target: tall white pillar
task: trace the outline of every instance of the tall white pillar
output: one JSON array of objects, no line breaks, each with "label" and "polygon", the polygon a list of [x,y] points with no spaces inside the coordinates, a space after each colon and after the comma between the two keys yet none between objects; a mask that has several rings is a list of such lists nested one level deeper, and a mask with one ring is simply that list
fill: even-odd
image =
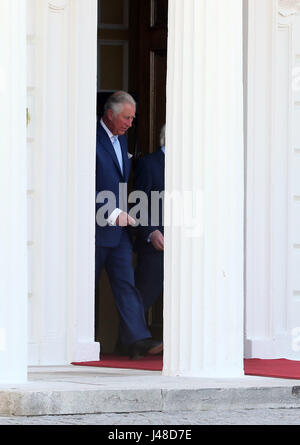
[{"label": "tall white pillar", "polygon": [[31,294],[29,310],[29,365],[63,365],[75,361],[97,360],[99,356],[99,343],[94,341],[95,308],[94,285],[95,176],[96,128],[97,62],[97,0],[36,0],[30,2],[32,22],[29,41],[28,64],[32,71],[30,87],[31,105],[31,162],[33,199],[31,209],[32,254],[31,259]]},{"label": "tall white pillar", "polygon": [[27,184],[26,135],[26,15],[25,0],[1,0],[0,7],[0,201],[1,205],[0,210],[0,383],[18,383],[27,381],[27,198],[26,194]]},{"label": "tall white pillar", "polygon": [[[219,377],[234,377],[243,375],[244,225],[244,158],[243,123],[243,0],[169,0],[169,34],[167,90],[166,173],[165,244],[164,335],[164,375]],[[194,215],[190,213],[188,195],[194,199]],[[175,190],[182,199],[174,198]],[[173,199],[167,199],[173,191]],[[169,225],[166,219],[171,214]],[[184,215],[179,225],[180,215]]]},{"label": "tall white pillar", "polygon": [[73,258],[70,254],[70,264],[72,271],[69,279],[72,284],[72,298],[68,308],[69,315],[68,322],[70,329],[70,334],[68,338],[68,357],[70,361],[98,360],[100,344],[95,341],[95,293],[94,289],[95,209],[94,202],[95,176],[90,173],[95,171],[96,151],[96,110],[97,88],[97,0],[78,0],[72,3],[73,23],[71,35],[71,40],[74,46],[72,66],[74,72],[71,99],[70,103],[72,132],[72,143],[74,142],[74,153],[71,165],[73,187],[71,191],[74,197],[70,207],[72,229],[69,240],[69,245],[73,247]]}]

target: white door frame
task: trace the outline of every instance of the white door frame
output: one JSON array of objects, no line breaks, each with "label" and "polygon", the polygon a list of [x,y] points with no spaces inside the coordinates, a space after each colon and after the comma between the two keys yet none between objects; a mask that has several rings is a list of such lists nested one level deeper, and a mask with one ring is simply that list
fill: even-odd
[{"label": "white door frame", "polygon": [[[43,63],[35,65],[38,120],[33,161],[38,167],[33,179],[33,192],[35,197],[32,248],[32,275],[30,283],[31,307],[30,364],[65,364],[75,360],[94,360],[98,358],[99,346],[94,340],[94,185],[95,157],[97,53],[97,0],[30,0],[29,5],[36,8],[37,51]],[[274,124],[278,118],[274,110],[276,72],[278,11],[277,0],[251,0],[249,4],[248,31],[249,41],[248,54],[247,175],[246,245],[247,249],[246,272],[246,332],[245,351],[247,356],[287,351],[290,325],[281,323],[280,310],[287,310],[286,300],[275,294],[278,287],[271,277],[278,277],[283,284],[285,278],[273,254],[279,245],[275,236],[279,229],[269,221],[275,221],[278,214],[276,187],[272,181],[276,159],[272,150],[275,141]],[[174,150],[178,140],[189,134],[189,123],[173,114],[175,91],[183,98],[194,97],[183,80],[193,72],[197,73],[203,60],[209,61],[205,69],[209,70],[213,59],[202,59],[202,55],[212,56],[216,52],[220,66],[225,62],[224,51],[220,53],[209,30],[215,28],[217,19],[227,30],[227,16],[218,16],[217,2],[188,0],[183,4],[174,0],[172,29],[186,29],[179,9],[185,7],[185,17],[195,25],[191,11],[204,20],[202,7],[206,6],[205,36],[195,27],[196,40],[190,31],[183,35],[181,43],[174,38],[169,47],[169,67],[177,67],[169,75],[169,109],[167,134]],[[179,320],[183,296],[178,296],[178,307],[174,308],[168,299],[165,310],[166,373],[201,373],[201,365],[196,356],[193,370],[181,370],[178,360],[183,343],[180,339],[174,345],[172,323]],[[243,275],[240,269],[242,258],[237,252],[230,258],[224,246],[222,272],[218,278],[221,290],[228,266],[238,263],[238,275],[231,275],[238,303],[236,326],[238,331],[243,320],[239,296]],[[202,319],[197,321],[211,330],[208,320],[217,315],[210,300],[202,300],[209,312],[207,320]],[[179,167],[174,160],[169,160],[169,185]],[[189,143],[196,161],[202,162],[197,150],[198,142],[192,138]],[[237,150],[229,154],[236,157],[238,169],[242,159],[238,151],[240,142],[239,137],[235,141]],[[201,258],[206,275],[213,272],[207,268],[212,257]],[[225,5],[234,12],[241,3],[232,0]],[[218,351],[213,352],[208,345],[202,345],[209,360]],[[184,54],[184,64],[177,64],[181,48],[189,49]],[[243,188],[242,171],[236,170],[236,181]],[[221,205],[221,200],[214,183],[210,183],[212,192]],[[200,98],[204,88],[211,88],[203,81],[196,91]],[[222,317],[213,323],[225,343],[223,330],[218,331]],[[239,235],[242,221],[237,212],[235,222]],[[241,100],[240,93],[232,89],[238,108]],[[235,53],[236,71],[240,75],[239,54]],[[206,121],[206,134],[210,134],[212,122]],[[240,356],[240,343],[236,344],[236,356]],[[242,24],[237,14],[234,19],[238,27]],[[240,199],[231,189],[231,200]],[[195,315],[186,313],[186,323]],[[236,369],[238,373],[242,363],[237,359]],[[166,274],[171,278],[174,271],[166,269]],[[209,207],[212,217],[216,209]],[[222,92],[223,80],[218,78]],[[188,248],[184,253],[191,258]],[[173,310],[173,321],[168,318]],[[225,110],[224,101],[219,110]],[[167,242],[173,242],[167,234]],[[166,287],[167,296],[171,288]],[[189,53],[191,47],[196,53]],[[229,297],[232,291],[228,286]]]},{"label": "white door frame", "polygon": [[[185,185],[177,180],[184,177],[194,193],[205,191],[204,238],[201,233],[202,221],[197,220],[200,238],[186,242],[186,232],[166,228],[164,340],[165,344],[164,375],[240,376],[243,372],[243,152],[242,0],[227,0],[226,4],[217,0],[170,0],[169,32],[174,37],[169,39],[168,76],[167,142],[172,148],[167,156],[167,186],[172,190]],[[65,364],[75,361],[98,359],[99,346],[94,340],[94,216],[96,120],[97,26],[97,0],[30,0],[35,9],[38,62],[35,71],[39,112],[32,120],[39,119],[32,165],[37,165],[33,180],[34,207],[32,250],[31,315],[30,364]],[[186,110],[193,106],[194,113],[192,129],[189,113],[182,114],[179,104],[184,97]],[[182,159],[182,140],[189,144],[189,157]],[[200,125],[201,129],[199,139],[192,130]],[[182,264],[186,268],[178,274],[176,268]],[[215,138],[217,125],[219,138]],[[225,65],[229,58],[232,65]],[[177,279],[183,280],[177,287]],[[198,344],[201,338],[201,354]]]}]

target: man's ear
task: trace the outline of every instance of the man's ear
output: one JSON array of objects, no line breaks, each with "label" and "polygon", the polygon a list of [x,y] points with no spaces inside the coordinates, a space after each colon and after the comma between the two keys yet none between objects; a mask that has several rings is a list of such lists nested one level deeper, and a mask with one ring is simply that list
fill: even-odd
[{"label": "man's ear", "polygon": [[108,117],[109,121],[112,121],[113,117],[113,113],[114,114],[112,109],[108,109],[106,115],[107,113],[107,119]]}]

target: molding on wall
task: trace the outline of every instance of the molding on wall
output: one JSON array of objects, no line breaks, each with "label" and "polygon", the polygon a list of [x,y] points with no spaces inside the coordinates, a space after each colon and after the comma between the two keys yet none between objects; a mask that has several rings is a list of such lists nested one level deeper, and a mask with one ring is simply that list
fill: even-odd
[{"label": "molding on wall", "polygon": [[298,0],[279,0],[279,6],[278,10],[279,14],[286,17],[291,15],[300,14],[300,1]]},{"label": "molding on wall", "polygon": [[58,13],[62,12],[66,9],[68,2],[68,0],[52,0],[48,2],[48,7],[50,11],[54,13]]}]

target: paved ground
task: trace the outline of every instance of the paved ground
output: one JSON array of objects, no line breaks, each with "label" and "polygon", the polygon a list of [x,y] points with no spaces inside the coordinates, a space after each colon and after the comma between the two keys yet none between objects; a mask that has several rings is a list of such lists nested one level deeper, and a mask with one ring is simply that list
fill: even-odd
[{"label": "paved ground", "polygon": [[300,409],[295,408],[269,409],[256,409],[212,410],[193,412],[182,411],[176,412],[167,412],[163,413],[159,412],[143,413],[113,414],[102,414],[82,415],[60,416],[24,417],[0,417],[0,425],[128,425],[151,425],[155,426],[170,425],[300,425]]}]

